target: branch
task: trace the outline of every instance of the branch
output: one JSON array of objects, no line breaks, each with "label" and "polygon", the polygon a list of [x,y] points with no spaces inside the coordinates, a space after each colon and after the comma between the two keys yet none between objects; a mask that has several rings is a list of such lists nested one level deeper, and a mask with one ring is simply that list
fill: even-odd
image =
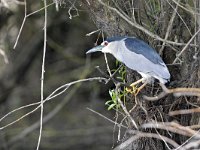
[{"label": "branch", "polygon": [[183,6],[175,0],[171,0],[181,8],[190,13],[193,15],[197,15],[200,16],[200,14],[199,13],[194,11],[191,9],[187,9],[187,8]]},{"label": "branch", "polygon": [[31,13],[27,14],[27,4],[26,0],[25,0],[23,4],[24,4],[25,9],[23,21],[22,23],[18,34],[14,45],[13,48],[14,49],[15,49],[18,43],[18,41],[20,37],[21,33],[25,23],[26,19],[32,15],[41,11],[54,4],[54,2],[47,5],[42,8]]},{"label": "branch", "polygon": [[[182,147],[180,148],[182,149],[186,149],[191,150],[192,148],[200,148],[198,147],[200,144],[200,140],[196,140],[198,141],[193,141],[189,143]],[[197,150],[199,149],[196,149]],[[194,149],[193,149],[193,150],[194,150]]]},{"label": "branch", "polygon": [[191,129],[191,128],[183,126],[177,123],[173,122],[150,122],[145,124],[144,123],[141,127],[146,129],[147,128],[153,128],[162,129],[167,131],[171,131],[171,132],[186,136],[190,137],[192,136],[196,136],[194,137],[200,138],[200,136],[199,132]]},{"label": "branch", "polygon": [[45,9],[44,10],[44,35],[43,50],[42,64],[41,77],[41,97],[40,112],[40,125],[39,134],[38,141],[37,145],[36,150],[39,150],[40,145],[41,141],[42,134],[43,124],[43,120],[44,102],[43,103],[44,99],[44,81],[45,65],[46,53],[47,37],[47,10],[46,5],[47,7],[47,1],[45,0],[43,1]]},{"label": "branch", "polygon": [[116,95],[117,101],[120,105],[127,116],[128,116],[132,123],[135,128],[138,129],[138,127],[136,123],[130,114],[127,109],[123,104],[123,103],[120,98],[119,99],[118,92],[119,87],[117,84],[115,91],[115,92],[117,96]]},{"label": "branch", "polygon": [[2,55],[5,63],[8,64],[9,63],[8,58],[5,52],[5,51],[0,48],[0,55]]},{"label": "branch", "polygon": [[128,127],[120,123],[116,123],[118,122],[112,120],[98,112],[92,109],[88,108],[87,107],[88,110],[98,115],[103,118],[116,125],[120,128],[122,127],[126,129],[128,129]]},{"label": "branch", "polygon": [[20,36],[25,23],[27,16],[27,4],[26,0],[24,0],[24,6],[25,10],[24,11],[24,15],[23,22],[22,23],[18,34],[14,45],[13,48],[14,50],[16,47]]},{"label": "branch", "polygon": [[[50,119],[51,119],[69,102],[72,97],[80,87],[80,83],[79,86],[74,86],[72,90],[68,93],[66,98],[63,99],[63,101],[61,101],[58,105],[54,107],[54,109],[45,116],[43,118],[43,124],[47,123]],[[18,140],[22,139],[30,133],[32,132],[39,127],[40,127],[40,120],[36,122],[22,131],[21,133],[15,136],[8,141],[8,145],[12,145],[15,142],[20,141]]]},{"label": "branch", "polygon": [[200,112],[200,108],[194,108],[192,109],[186,109],[173,111],[169,112],[169,115],[172,116],[186,114],[195,113],[199,113]]},{"label": "branch", "polygon": [[[164,42],[174,45],[180,45],[178,46],[187,45],[184,43],[179,43],[167,40],[166,40],[151,32],[142,26],[135,22],[132,22],[130,18],[127,16],[123,15],[120,11],[115,8],[108,5],[103,2],[101,1],[103,0],[98,0],[99,3],[111,10],[115,12],[123,19],[132,26],[142,31],[148,35],[153,38],[161,41]],[[196,46],[197,45],[191,44],[192,46]]]},{"label": "branch", "polygon": [[153,133],[148,133],[132,130],[132,132],[131,130],[132,134],[136,134],[134,135],[124,142],[115,148],[114,150],[123,150],[127,147],[132,143],[138,139],[144,137],[151,138],[155,138],[160,140],[164,140],[166,142],[170,144],[175,148],[179,147],[179,143],[178,145],[176,142],[169,138],[165,136],[160,135]]},{"label": "branch", "polygon": [[[175,6],[177,7],[172,9],[174,9],[171,19],[170,17],[170,21],[169,21],[165,36],[164,40],[167,40],[170,34],[171,30],[173,26],[173,23],[177,13],[179,12],[177,12],[178,8],[178,5]],[[163,52],[166,42],[164,41],[162,44],[162,46],[159,52],[159,53],[162,57]],[[177,4],[178,3],[181,1],[179,0],[178,0]]]},{"label": "branch", "polygon": [[[90,81],[94,81],[97,80],[101,82],[103,81],[105,82],[108,80],[105,78],[98,77],[94,77],[92,78],[82,79],[68,83],[63,85],[59,87],[50,94],[43,102],[44,103],[51,100],[52,99],[62,94],[73,85],[78,83]],[[6,118],[15,112],[19,111],[20,110],[31,106],[38,105],[38,106],[31,111],[17,119],[8,124],[4,126],[0,127],[0,130],[2,130],[10,126],[24,118],[28,116],[37,110],[41,107],[41,101],[34,103],[23,106],[12,111],[8,113],[1,118],[0,117],[0,122],[4,119]]]},{"label": "branch", "polygon": [[162,86],[163,91],[163,93],[162,91],[159,95],[152,97],[151,97],[144,95],[143,98],[150,101],[155,101],[160,99],[168,95],[168,94],[172,94],[177,97],[182,96],[196,96],[200,97],[200,88],[180,88],[168,89],[165,85],[160,83],[161,88]]},{"label": "branch", "polygon": [[184,47],[181,51],[177,56],[173,62],[172,64],[176,63],[179,58],[182,54],[187,48],[193,40],[198,34],[200,31],[200,27],[199,29],[191,38]]}]

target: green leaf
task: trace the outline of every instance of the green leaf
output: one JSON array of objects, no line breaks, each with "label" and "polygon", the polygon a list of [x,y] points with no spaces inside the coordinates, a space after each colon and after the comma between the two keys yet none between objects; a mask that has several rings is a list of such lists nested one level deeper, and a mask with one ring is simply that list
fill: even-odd
[{"label": "green leaf", "polygon": [[108,100],[105,104],[106,105],[110,105],[110,103],[114,102],[112,100]]},{"label": "green leaf", "polygon": [[116,105],[117,104],[112,104],[108,107],[108,111],[109,110],[113,109]]}]

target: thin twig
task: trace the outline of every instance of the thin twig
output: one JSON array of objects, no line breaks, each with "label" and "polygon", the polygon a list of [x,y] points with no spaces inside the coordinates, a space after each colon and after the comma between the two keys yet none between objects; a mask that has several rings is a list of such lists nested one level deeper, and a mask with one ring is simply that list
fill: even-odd
[{"label": "thin twig", "polygon": [[110,76],[112,75],[111,72],[108,62],[107,56],[105,52],[104,55],[104,56],[106,64],[107,70]]},{"label": "thin twig", "polygon": [[5,52],[5,51],[0,48],[0,55],[2,55],[4,59],[4,61],[7,65],[9,63],[8,58]]},{"label": "thin twig", "polygon": [[[55,107],[54,109],[45,116],[43,118],[43,124],[47,123],[50,119],[56,115],[66,104],[67,103],[68,103],[71,98],[79,88],[81,86],[75,86],[70,93],[68,93],[67,97],[56,106]],[[40,126],[40,120],[36,122],[27,128],[25,129],[19,134],[14,137],[10,140],[8,142],[9,145],[23,138],[36,129]]]},{"label": "thin twig", "polygon": [[182,147],[180,148],[182,149],[193,150],[191,149],[195,150],[194,148],[199,148],[197,149],[196,150],[199,150],[200,140],[196,140],[198,141],[193,141],[189,143]]},{"label": "thin twig", "polygon": [[169,112],[170,117],[171,116],[180,115],[187,114],[196,113],[200,113],[200,108],[194,108],[192,109],[186,109],[173,111]]},{"label": "thin twig", "polygon": [[112,120],[98,112],[90,108],[87,108],[88,110],[98,115],[103,118],[116,125],[120,128],[121,127],[126,128],[127,130],[128,127],[120,123],[116,123],[118,122]]},{"label": "thin twig", "polygon": [[[197,131],[193,136],[190,137],[189,139],[188,139],[181,145],[180,148],[184,148],[190,150],[191,149],[191,147],[196,147],[200,145],[200,140],[198,140],[194,142],[193,141],[187,144],[186,144],[188,141],[190,141],[192,138],[196,137],[196,135],[200,133],[200,130]],[[179,149],[179,147],[176,149],[177,150]],[[185,146],[183,146],[184,144]],[[186,145],[185,144],[186,144]],[[182,147],[183,146],[183,147]]]},{"label": "thin twig", "polygon": [[162,91],[159,95],[152,97],[151,97],[144,95],[143,98],[150,101],[155,101],[159,100],[164,97],[168,95],[169,94],[175,94],[173,95],[178,97],[181,96],[200,96],[200,88],[181,88],[167,89],[167,88],[164,84],[160,84],[161,88],[162,86],[163,91],[163,93]]},{"label": "thin twig", "polygon": [[[92,78],[82,79],[71,82],[63,85],[59,87],[50,94],[43,102],[44,103],[51,100],[52,99],[64,93],[69,87],[78,83],[90,81],[94,81],[97,80],[101,82],[103,80],[105,83],[107,79],[106,78],[98,77],[94,77]],[[6,118],[15,112],[17,112],[17,111],[31,106],[38,105],[37,107],[30,112],[24,115],[8,124],[4,126],[0,127],[0,130],[2,130],[9,126],[10,126],[24,118],[31,114],[40,108],[41,104],[41,100],[40,102],[38,102],[26,105],[16,109],[10,112],[3,116],[0,120],[0,122],[4,119]]]},{"label": "thin twig", "polygon": [[196,12],[190,9],[190,10],[186,8],[179,3],[175,0],[171,0],[181,8],[187,11],[188,13],[189,11],[192,15],[196,15],[200,16],[200,13],[196,13]]},{"label": "thin twig", "polygon": [[45,9],[46,8],[47,8],[52,5],[56,3],[54,2],[53,2],[49,4],[45,7],[42,7],[42,8],[35,11],[31,13],[27,14],[26,18],[27,17],[29,17]]},{"label": "thin twig", "polygon": [[191,38],[183,48],[181,51],[176,57],[172,64],[176,63],[179,58],[182,54],[187,48],[193,40],[198,34],[200,31],[200,27],[199,29]]},{"label": "thin twig", "polygon": [[151,97],[149,96],[144,95],[143,98],[146,100],[151,101],[155,101],[159,100],[164,97],[168,95],[169,94],[165,92],[161,92],[159,95]]},{"label": "thin twig", "polygon": [[[111,75],[107,81],[106,84],[112,79],[113,79],[113,78],[115,75],[123,65],[122,63],[117,69],[118,70],[114,70],[116,71],[112,74]],[[116,81],[116,80],[115,79],[115,81]]]},{"label": "thin twig", "polygon": [[186,127],[174,122],[148,122],[150,123],[146,123],[142,125],[141,126],[141,127],[146,129],[147,128],[164,129],[162,130],[170,131],[174,133],[180,134],[186,136],[190,137],[194,135],[196,136],[194,137],[200,138],[200,136],[199,132],[196,131],[191,129],[188,127]]},{"label": "thin twig", "polygon": [[99,66],[96,66],[96,68],[101,74],[107,78],[108,78],[105,83],[106,84],[111,80],[112,80],[114,84],[120,86],[124,86],[128,88],[132,88],[129,84],[121,82],[118,81],[113,78],[114,76],[119,70],[122,66],[122,65],[110,76],[106,74],[106,73],[101,70]]},{"label": "thin twig", "polygon": [[[173,12],[172,17],[171,17],[169,22],[168,25],[164,40],[167,40],[170,34],[173,24],[175,18],[177,13],[178,7],[178,5],[176,5],[176,7]],[[162,44],[162,46],[159,52],[159,53],[162,57],[164,47],[165,47],[166,42],[164,41]],[[179,0],[178,0],[177,4],[178,3],[181,1]]]},{"label": "thin twig", "polygon": [[[13,110],[9,112],[1,118],[0,117],[0,122],[15,112],[16,112],[25,108],[27,108],[33,106],[38,105],[41,103],[39,102],[35,102],[37,103],[33,103],[26,105],[22,106]],[[1,127],[0,130],[2,129]]]},{"label": "thin twig", "polygon": [[31,13],[27,14],[27,4],[26,0],[24,0],[24,4],[25,10],[24,14],[25,12],[24,16],[23,21],[22,23],[18,34],[14,45],[13,48],[14,49],[15,49],[18,43],[21,33],[25,23],[26,19],[32,15],[45,9],[50,6],[54,4],[55,2],[49,4],[42,8],[35,11]]},{"label": "thin twig", "polygon": [[[78,10],[75,6],[76,0],[74,0],[73,4],[70,0],[69,3],[71,3],[71,5],[69,9],[68,8],[69,19],[72,19],[74,17],[79,16]],[[71,13],[71,12],[73,8],[76,10],[76,15],[73,16]]]},{"label": "thin twig", "polygon": [[86,36],[90,36],[95,33],[100,31],[100,29],[98,29],[96,30],[86,34]]},{"label": "thin twig", "polygon": [[44,36],[43,51],[42,65],[41,78],[41,98],[40,111],[41,109],[40,116],[40,127],[38,141],[36,150],[39,150],[41,140],[43,125],[43,117],[44,105],[43,100],[44,102],[44,81],[45,65],[46,51],[47,35],[47,7],[46,9],[47,4],[46,0],[42,1],[44,2],[44,8],[45,6],[44,13]]},{"label": "thin twig", "polygon": [[162,140],[166,140],[165,141],[173,146],[175,147],[173,148],[179,147],[179,143],[178,145],[176,142],[169,138],[164,136],[153,133],[148,133],[132,130],[128,132],[133,134],[134,135],[127,140],[115,148],[114,150],[123,150],[127,147],[132,143],[138,139],[144,137],[150,138],[154,138]]},{"label": "thin twig", "polygon": [[14,45],[13,48],[14,50],[16,47],[20,36],[25,23],[27,16],[27,4],[26,0],[24,0],[24,8],[25,8],[24,12],[25,10],[24,15],[23,22],[22,23],[18,34]]},{"label": "thin twig", "polygon": [[[192,34],[188,26],[181,15],[178,13],[178,10],[177,13],[178,18],[179,17],[187,29],[190,35],[192,36]],[[172,4],[167,0],[168,4],[173,8],[174,8]],[[180,2],[176,5],[179,6],[177,5],[181,2],[179,1]]]},{"label": "thin twig", "polygon": [[[100,4],[101,4],[111,10],[115,12],[123,19],[132,26],[144,32],[148,35],[153,38],[161,41],[164,42],[174,45],[180,45],[178,46],[187,45],[184,43],[180,43],[167,40],[166,40],[151,32],[147,29],[137,23],[131,21],[131,19],[129,17],[125,16],[115,8],[112,7],[108,5],[103,2],[101,1],[103,0],[98,0]],[[191,44],[189,45],[196,46],[198,45]]]},{"label": "thin twig", "polygon": [[135,128],[138,129],[138,127],[136,123],[132,117],[129,113],[127,109],[123,104],[121,100],[118,95],[118,91],[119,87],[117,85],[115,91],[115,92],[117,96],[116,97],[118,102],[127,116],[128,116],[132,123]]}]

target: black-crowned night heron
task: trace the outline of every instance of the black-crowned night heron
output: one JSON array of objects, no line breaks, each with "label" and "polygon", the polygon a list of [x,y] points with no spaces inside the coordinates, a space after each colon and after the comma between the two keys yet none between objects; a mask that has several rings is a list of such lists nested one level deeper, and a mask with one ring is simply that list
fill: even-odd
[{"label": "black-crowned night heron", "polygon": [[107,39],[101,43],[101,45],[95,47],[89,50],[86,54],[94,52],[100,51],[104,53],[109,53],[113,55],[116,59],[123,63],[129,68],[138,72],[142,77],[141,79],[135,82],[130,85],[134,88],[137,83],[143,82],[143,85],[137,90],[139,91],[148,83],[152,81],[152,79],[158,79],[160,83],[164,84],[170,80],[170,74],[166,65],[161,58],[157,52],[145,42],[137,38],[133,37],[113,37]]}]

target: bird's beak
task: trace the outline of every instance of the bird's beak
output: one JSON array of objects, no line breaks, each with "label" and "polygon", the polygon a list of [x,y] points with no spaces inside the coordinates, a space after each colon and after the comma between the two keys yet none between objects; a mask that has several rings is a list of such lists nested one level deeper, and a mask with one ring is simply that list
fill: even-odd
[{"label": "bird's beak", "polygon": [[93,53],[93,52],[102,51],[102,48],[105,46],[100,45],[98,46],[97,46],[87,51],[86,54]]}]

